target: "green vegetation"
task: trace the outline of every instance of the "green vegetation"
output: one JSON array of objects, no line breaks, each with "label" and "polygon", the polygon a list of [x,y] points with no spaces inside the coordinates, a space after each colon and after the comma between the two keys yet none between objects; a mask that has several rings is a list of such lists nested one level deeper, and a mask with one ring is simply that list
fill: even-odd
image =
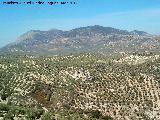
[{"label": "green vegetation", "polygon": [[149,55],[151,56],[143,54],[143,56],[135,54],[122,56],[120,55],[111,55],[91,54],[82,54],[63,56],[48,57],[38,56],[24,56],[12,55],[0,56],[0,116],[7,120],[19,118],[23,119],[32,120],[40,119],[45,120],[113,120],[118,118],[127,119],[135,120],[142,119],[153,119],[158,120],[160,107],[158,103],[160,99],[159,89],[160,85],[160,57],[153,54]]}]

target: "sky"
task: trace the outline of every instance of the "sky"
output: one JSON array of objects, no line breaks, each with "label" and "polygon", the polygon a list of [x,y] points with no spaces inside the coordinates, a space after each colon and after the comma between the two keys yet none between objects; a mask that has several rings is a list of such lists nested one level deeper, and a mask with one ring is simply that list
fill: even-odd
[{"label": "sky", "polygon": [[[53,5],[46,5],[48,4],[42,5],[6,5],[0,4],[0,44],[0,48],[10,43],[15,41],[17,37],[26,32],[30,30],[48,30],[56,28],[56,29],[69,30],[74,28],[79,27],[94,25],[99,25],[132,31],[133,30],[142,30],[152,34],[160,35],[160,0],[47,0],[48,1],[73,1],[77,4],[73,4],[59,5],[61,4]],[[12,1],[20,1],[27,2],[31,0],[13,0]],[[9,1],[11,0],[0,0],[1,3],[5,1]],[[40,1],[38,0],[32,0],[33,2]],[[46,0],[40,0],[45,2]]]}]

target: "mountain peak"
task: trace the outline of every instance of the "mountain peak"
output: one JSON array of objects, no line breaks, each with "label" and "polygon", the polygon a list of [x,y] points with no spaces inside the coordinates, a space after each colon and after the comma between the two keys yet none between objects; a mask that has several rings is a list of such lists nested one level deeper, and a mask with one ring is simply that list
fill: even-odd
[{"label": "mountain peak", "polygon": [[41,32],[40,30],[31,30],[27,32],[18,37],[17,40],[19,42],[29,40],[31,40],[35,38],[35,36]]},{"label": "mountain peak", "polygon": [[143,31],[135,30],[131,31],[131,33],[133,33],[131,34],[143,36],[144,35],[148,35],[148,33]]}]

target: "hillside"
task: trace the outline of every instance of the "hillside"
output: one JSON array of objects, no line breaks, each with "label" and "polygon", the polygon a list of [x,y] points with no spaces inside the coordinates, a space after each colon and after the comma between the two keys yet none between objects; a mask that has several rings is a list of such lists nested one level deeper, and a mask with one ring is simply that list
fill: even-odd
[{"label": "hillside", "polygon": [[18,37],[16,41],[0,49],[0,53],[3,54],[21,54],[26,55],[24,54],[33,55],[61,55],[73,53],[89,52],[108,53],[106,54],[121,52],[132,52],[134,51],[143,52],[147,51],[158,52],[160,51],[160,47],[159,49],[160,43],[159,36],[152,35],[143,31],[134,30],[134,31],[121,30],[119,29],[109,27],[105,27],[97,25],[93,26],[91,26],[76,28],[68,31],[64,31],[55,29],[47,30],[49,31],[32,30],[25,33]]},{"label": "hillside", "polygon": [[124,120],[160,120],[160,58],[159,54],[136,54],[108,55],[84,53],[85,54],[77,54],[61,56],[50,57],[23,55],[4,55],[0,56],[0,119],[15,119],[50,120],[54,119],[59,120]]},{"label": "hillside", "polygon": [[77,28],[67,31],[52,29],[47,31],[33,30],[27,32],[18,37],[16,41],[0,49],[0,120],[81,120],[160,120],[160,40],[160,36],[152,35],[143,31],[136,30],[132,31],[122,30],[114,28],[96,25],[94,26],[90,26]]}]

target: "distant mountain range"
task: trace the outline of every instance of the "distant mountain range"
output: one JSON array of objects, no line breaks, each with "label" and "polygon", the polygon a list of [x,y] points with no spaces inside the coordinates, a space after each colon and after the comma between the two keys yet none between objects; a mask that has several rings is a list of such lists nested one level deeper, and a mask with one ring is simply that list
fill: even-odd
[{"label": "distant mountain range", "polygon": [[114,29],[116,28],[109,27],[105,27],[97,25],[93,26],[82,27],[74,29],[73,29],[69,31],[65,31],[54,29],[46,31],[34,30],[29,31],[18,37],[16,41],[0,49],[0,53],[2,54],[11,53],[26,54],[41,55],[53,55],[66,54],[84,52],[93,52],[108,53],[123,52],[144,51],[159,51],[160,45],[160,37],[149,34],[143,31],[141,31],[135,30],[130,32],[126,30]]}]

